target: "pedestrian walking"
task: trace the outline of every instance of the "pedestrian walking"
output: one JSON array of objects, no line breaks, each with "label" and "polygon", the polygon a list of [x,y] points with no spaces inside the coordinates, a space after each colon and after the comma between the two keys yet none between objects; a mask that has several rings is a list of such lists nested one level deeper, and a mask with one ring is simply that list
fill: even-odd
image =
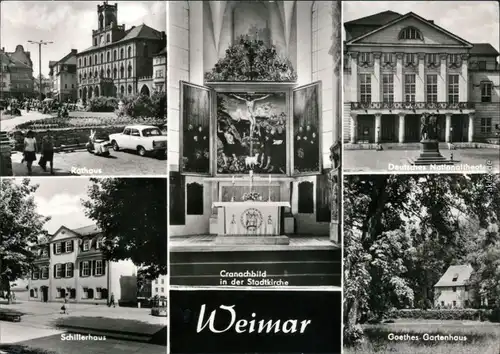
[{"label": "pedestrian walking", "polygon": [[69,300],[69,294],[66,294],[64,298],[64,302],[61,308],[62,313],[65,314],[69,314],[68,304]]},{"label": "pedestrian walking", "polygon": [[37,143],[34,132],[30,130],[29,130],[26,135],[24,142],[23,160],[26,161],[27,165],[28,175],[32,175],[32,167],[33,161],[37,160],[36,159],[37,147]]},{"label": "pedestrian walking", "polygon": [[40,167],[45,171],[47,170],[47,162],[49,162],[50,170],[50,174],[54,175],[53,165],[54,149],[54,142],[53,137],[50,131],[51,130],[48,130],[46,135],[43,137],[42,142],[42,149],[41,147],[42,153],[39,162]]},{"label": "pedestrian walking", "polygon": [[109,307],[113,306],[115,309],[116,305],[115,302],[114,293],[111,293],[110,299],[108,307]]}]

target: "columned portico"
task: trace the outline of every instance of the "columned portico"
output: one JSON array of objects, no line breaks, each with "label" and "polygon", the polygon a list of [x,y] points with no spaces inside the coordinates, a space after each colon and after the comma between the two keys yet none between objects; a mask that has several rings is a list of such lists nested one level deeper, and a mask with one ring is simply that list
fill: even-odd
[{"label": "columned portico", "polygon": [[407,116],[403,113],[401,113],[397,116],[399,116],[398,138],[398,142],[401,144],[405,142],[405,116]]},{"label": "columned portico", "polygon": [[350,115],[351,117],[351,126],[350,124],[351,132],[351,143],[355,144],[356,142],[357,144],[357,114],[353,112],[352,111]]},{"label": "columned portico", "polygon": [[445,128],[445,142],[448,143],[450,142],[451,130],[451,118],[452,114],[451,113],[447,113],[449,114],[446,114]]}]

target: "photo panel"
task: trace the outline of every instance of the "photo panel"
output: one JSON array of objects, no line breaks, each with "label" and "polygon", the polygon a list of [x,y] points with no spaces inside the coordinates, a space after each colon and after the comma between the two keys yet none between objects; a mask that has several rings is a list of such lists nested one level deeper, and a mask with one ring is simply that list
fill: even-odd
[{"label": "photo panel", "polygon": [[[113,3],[95,1],[79,2],[62,1],[57,3],[12,1],[2,4],[1,59],[2,79],[0,98],[2,163],[0,169],[1,176],[166,176],[168,147],[166,79],[167,64],[166,15],[166,2],[159,1],[130,3],[126,1]],[[5,13],[25,13],[22,23],[15,22]],[[40,18],[51,18],[52,27],[40,23]],[[78,33],[68,35],[68,28],[78,28]],[[119,16],[127,13],[136,13],[136,17]],[[42,38],[31,36],[35,33],[43,33]],[[72,23],[68,13],[75,14]],[[118,18],[127,19],[118,23]]]},{"label": "photo panel", "polygon": [[82,341],[86,342],[84,352],[94,353],[124,345],[132,350],[165,353],[167,349],[168,249],[168,227],[165,215],[167,208],[167,180],[163,178],[112,178],[64,177],[57,178],[34,177],[30,178],[0,178],[0,190],[2,205],[0,211],[2,238],[0,242],[3,251],[1,264],[2,280],[0,316],[2,320],[2,340],[0,350],[7,352],[41,352],[47,350],[47,343],[58,350],[68,353],[82,350]]},{"label": "photo panel", "polygon": [[429,353],[456,351],[494,353],[500,349],[499,283],[498,266],[500,259],[500,174],[450,174],[346,175],[344,179],[344,312],[344,353],[362,352]]}]

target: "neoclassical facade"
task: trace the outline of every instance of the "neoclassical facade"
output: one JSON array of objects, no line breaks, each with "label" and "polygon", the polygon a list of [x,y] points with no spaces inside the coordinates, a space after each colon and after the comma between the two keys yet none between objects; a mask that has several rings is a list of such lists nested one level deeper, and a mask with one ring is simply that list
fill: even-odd
[{"label": "neoclassical facade", "polygon": [[344,52],[344,110],[343,141],[353,143],[409,143],[421,141],[420,119],[423,113],[437,114],[440,128],[440,140],[444,142],[479,142],[495,137],[495,126],[500,123],[499,111],[500,103],[500,69],[497,58],[500,53],[489,44],[477,44],[471,43],[438,26],[434,21],[425,19],[412,12],[402,15],[391,11],[387,11],[367,17],[344,23],[346,34]]},{"label": "neoclassical facade", "polygon": [[111,5],[106,2],[97,6],[97,29],[92,31],[92,46],[78,53],[77,57],[78,93],[79,99],[86,99],[99,96],[109,96],[114,97],[142,93],[148,95],[154,90],[153,83],[153,57],[163,51],[166,46],[166,35],[164,31],[158,31],[144,24],[126,29],[124,25],[118,25],[118,4]]}]

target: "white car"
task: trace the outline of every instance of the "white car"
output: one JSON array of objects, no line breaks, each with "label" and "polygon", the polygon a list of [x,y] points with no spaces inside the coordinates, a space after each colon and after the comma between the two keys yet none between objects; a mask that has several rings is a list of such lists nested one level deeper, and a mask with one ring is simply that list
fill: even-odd
[{"label": "white car", "polygon": [[167,147],[167,136],[163,135],[160,129],[156,126],[140,125],[131,125],[124,128],[123,132],[109,135],[109,139],[115,151],[121,150],[134,150],[141,156],[154,153],[162,157],[166,155]]}]

